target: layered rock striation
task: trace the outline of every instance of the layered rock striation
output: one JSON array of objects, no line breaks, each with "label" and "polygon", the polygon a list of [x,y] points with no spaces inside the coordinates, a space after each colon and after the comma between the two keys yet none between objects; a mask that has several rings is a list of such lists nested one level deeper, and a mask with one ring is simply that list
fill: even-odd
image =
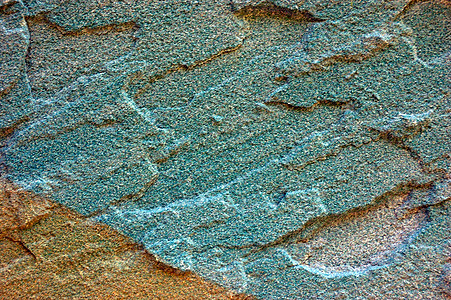
[{"label": "layered rock striation", "polygon": [[83,215],[90,222],[106,224],[140,244],[160,262],[177,269],[192,272],[233,291],[266,299],[293,299],[324,298],[445,299],[450,296],[449,236],[450,220],[450,81],[451,7],[449,1],[368,0],[350,1],[252,1],[147,1],[143,0],[105,1],[4,0],[0,2],[0,36],[1,44],[0,97],[1,175],[22,189],[52,200]]}]

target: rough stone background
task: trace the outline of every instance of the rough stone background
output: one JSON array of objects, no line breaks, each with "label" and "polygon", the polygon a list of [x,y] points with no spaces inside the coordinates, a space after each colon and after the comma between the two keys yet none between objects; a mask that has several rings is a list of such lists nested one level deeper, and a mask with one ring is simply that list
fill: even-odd
[{"label": "rough stone background", "polygon": [[[451,5],[450,1],[392,0],[220,1],[76,0],[0,0],[0,170],[2,178],[2,214],[16,218],[2,217],[1,250],[6,254],[2,262],[0,286],[9,297],[83,297],[93,291],[109,294],[116,288],[116,297],[219,299],[246,295],[263,299],[446,299],[451,297],[450,219],[451,145],[450,75],[451,65]],[[172,294],[165,294],[156,281],[171,287]],[[176,270],[177,277],[156,267]],[[18,284],[24,278],[33,278],[34,283]],[[52,264],[63,265],[61,276]],[[71,258],[73,252],[82,254],[83,259]],[[122,280],[109,281],[111,272]],[[24,267],[33,275],[19,274]],[[62,261],[57,252],[68,253]],[[108,273],[98,266],[109,265]],[[22,205],[15,204],[16,193]]]},{"label": "rough stone background", "polygon": [[20,191],[18,187],[6,181],[2,181],[0,197],[0,250],[2,254],[0,258],[0,299],[176,299],[180,300],[189,299],[242,300],[251,298],[231,292],[203,280],[189,272],[181,272],[160,263],[140,246],[128,238],[119,234],[107,226],[93,223],[88,219],[46,199],[28,192]]}]

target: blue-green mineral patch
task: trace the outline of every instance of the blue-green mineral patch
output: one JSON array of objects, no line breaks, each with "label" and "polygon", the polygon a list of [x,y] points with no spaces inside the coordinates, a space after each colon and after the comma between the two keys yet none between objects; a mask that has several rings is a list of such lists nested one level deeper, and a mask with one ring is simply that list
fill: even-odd
[{"label": "blue-green mineral patch", "polygon": [[349,1],[234,0],[226,1],[185,1],[107,0],[103,1],[5,0],[0,1],[0,161],[2,175],[25,189],[45,195],[95,220],[109,225],[143,244],[158,260],[181,270],[190,270],[229,289],[267,299],[444,299],[450,296],[449,237],[449,211],[451,167],[450,79],[451,7],[448,1],[369,0]]}]

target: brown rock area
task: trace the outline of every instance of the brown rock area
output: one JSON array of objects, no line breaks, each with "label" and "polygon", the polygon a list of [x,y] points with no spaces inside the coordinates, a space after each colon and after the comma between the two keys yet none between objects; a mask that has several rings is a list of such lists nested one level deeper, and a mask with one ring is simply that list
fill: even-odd
[{"label": "brown rock area", "polygon": [[67,0],[0,0],[0,299],[241,299],[250,296],[265,300],[344,299],[449,299],[451,295],[451,42],[451,1],[447,0]]},{"label": "brown rock area", "polygon": [[29,192],[22,191],[12,184],[3,180],[0,184],[0,254],[0,299],[183,299],[251,299],[247,297],[234,294],[203,280],[189,272],[182,272],[159,263],[139,245],[103,224],[96,224],[82,216],[49,200]]}]

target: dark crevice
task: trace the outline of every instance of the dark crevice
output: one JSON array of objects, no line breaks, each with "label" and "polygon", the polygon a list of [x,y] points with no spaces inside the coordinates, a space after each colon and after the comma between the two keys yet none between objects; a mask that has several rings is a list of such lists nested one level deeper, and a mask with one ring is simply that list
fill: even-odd
[{"label": "dark crevice", "polygon": [[266,1],[257,5],[251,5],[236,9],[232,2],[230,2],[231,9],[234,14],[241,17],[246,18],[270,18],[286,20],[290,21],[303,22],[321,22],[326,20],[321,19],[314,16],[309,12],[305,10],[296,10],[285,7],[278,6],[269,1]]},{"label": "dark crevice", "polygon": [[44,23],[64,36],[78,36],[87,34],[100,35],[104,35],[113,32],[136,31],[138,27],[137,23],[133,21],[116,24],[110,24],[102,26],[94,27],[87,27],[77,30],[68,30],[61,26],[53,22],[43,13],[35,16],[31,16],[25,17],[27,22],[39,22]]},{"label": "dark crevice", "polygon": [[[140,246],[140,248],[153,264],[155,268],[173,276],[185,278],[196,276],[194,272],[190,271],[184,271],[173,267],[161,261],[153,254],[147,251],[144,246]],[[230,300],[257,300],[256,296],[239,293],[233,291],[229,291],[228,295]],[[208,281],[204,281],[208,284],[213,284]]]},{"label": "dark crevice", "polygon": [[153,264],[155,268],[163,271],[166,273],[176,276],[185,277],[190,275],[193,273],[190,271],[184,271],[177,268],[175,268],[159,260],[158,259],[155,255],[147,251],[144,246],[141,246],[142,251],[143,250],[145,254]]},{"label": "dark crevice", "polygon": [[25,243],[20,240],[17,240],[12,238],[8,236],[5,237],[5,238],[17,244],[28,254],[33,257],[34,260],[37,260],[37,256],[27,247]]},{"label": "dark crevice", "polygon": [[192,236],[196,234],[196,230],[205,229],[209,229],[221,224],[225,224],[227,222],[224,220],[214,220],[206,224],[202,224],[192,227],[193,231],[189,236]]},{"label": "dark crevice", "polygon": [[349,143],[345,145],[341,145],[327,153],[321,156],[315,157],[315,158],[300,165],[295,165],[288,163],[282,163],[281,165],[287,169],[291,171],[300,171],[307,167],[308,166],[316,163],[320,161],[323,161],[331,157],[335,157],[339,155],[343,149],[350,147],[357,149],[363,146],[381,140],[378,138],[370,138],[370,140],[368,141],[363,141],[359,144]]},{"label": "dark crevice", "polygon": [[317,101],[316,103],[310,106],[299,106],[295,105],[282,101],[277,100],[277,98],[273,99],[275,100],[272,100],[264,102],[265,105],[270,106],[276,106],[284,108],[291,111],[302,112],[310,112],[314,110],[315,108],[319,106],[332,107],[342,108],[347,106],[348,104],[352,102],[352,100],[343,101],[343,102],[340,101],[322,100]]},{"label": "dark crevice", "polygon": [[432,0],[410,0],[403,8],[393,19],[393,21],[396,21],[403,17],[406,13],[412,9],[417,3],[425,2],[429,2]]},{"label": "dark crevice", "polygon": [[[314,218],[308,221],[301,227],[285,234],[275,240],[264,245],[251,245],[247,248],[254,246],[257,248],[251,250],[248,254],[244,255],[245,257],[265,250],[276,246],[299,243],[306,243],[330,224],[339,220],[346,220],[347,216],[360,212],[364,212],[376,209],[382,205],[386,206],[389,201],[395,197],[405,195],[415,190],[430,187],[433,182],[429,182],[424,184],[418,184],[414,182],[410,182],[406,183],[403,183],[391,190],[377,197],[369,204],[362,206],[353,208],[341,213],[331,214]],[[409,212],[414,213],[433,205],[424,205],[424,206],[412,208]]]},{"label": "dark crevice", "polygon": [[182,147],[176,147],[176,148],[169,151],[169,153],[168,153],[162,157],[154,160],[153,162],[157,164],[161,164],[165,163],[171,158],[177,155],[186,145],[186,144],[182,145],[180,146]]},{"label": "dark crevice", "polygon": [[28,122],[30,118],[27,116],[19,120],[11,126],[3,128],[0,128],[0,177],[5,176],[3,175],[8,174],[8,166],[6,162],[7,158],[4,149],[8,144],[10,139],[12,138],[15,133],[24,123]]},{"label": "dark crevice", "polygon": [[[449,159],[451,160],[451,155],[450,153],[446,153],[442,155],[441,156],[437,157],[426,163],[425,164],[425,165],[428,169],[430,166],[431,165],[438,161],[442,160]],[[429,171],[431,172],[435,171],[433,170]],[[436,170],[440,170],[442,169],[438,169]]]},{"label": "dark crevice", "polygon": [[17,12],[12,8],[19,2],[17,1],[10,1],[3,4],[0,4],[0,14],[7,15],[13,14]]},{"label": "dark crevice", "polygon": [[156,183],[158,179],[158,176],[154,176],[150,181],[145,184],[144,185],[142,189],[141,189],[137,192],[133,194],[127,195],[115,201],[110,202],[108,206],[117,206],[126,203],[132,202],[136,202],[140,200],[143,197],[150,187]]},{"label": "dark crevice", "polygon": [[5,146],[4,140],[6,140],[12,136],[18,129],[22,124],[28,122],[30,118],[27,116],[26,116],[17,121],[13,124],[11,126],[0,128],[0,148]]},{"label": "dark crevice", "polygon": [[97,128],[101,128],[110,127],[121,123],[117,120],[105,120],[104,122],[98,123],[91,121],[87,121],[86,123],[91,125]]},{"label": "dark crevice", "polygon": [[450,201],[451,201],[451,197],[449,197],[438,202],[422,204],[411,208],[407,208],[404,212],[403,216],[399,218],[405,218],[410,215],[413,214],[414,214],[421,210],[427,210],[431,208],[440,206]]},{"label": "dark crevice", "polygon": [[96,210],[86,215],[85,214],[85,218],[94,218],[106,213],[113,207],[118,207],[121,205],[132,202],[136,202],[140,200],[145,194],[149,189],[149,188],[157,182],[158,178],[158,176],[156,176],[153,178],[142,187],[138,192],[124,196],[119,199],[112,201],[105,207],[101,209]]},{"label": "dark crevice", "polygon": [[129,79],[130,83],[126,84],[127,86],[134,83],[139,80],[143,80],[143,79],[147,81],[146,85],[142,88],[138,90],[134,96],[134,100],[138,98],[149,88],[151,84],[157,81],[167,77],[172,74],[179,71],[189,71],[206,64],[213,60],[214,60],[224,55],[234,52],[238,50],[242,47],[242,44],[237,45],[237,46],[224,49],[213,55],[205,59],[194,62],[192,65],[188,65],[182,64],[169,69],[164,72],[150,77],[151,78],[144,79],[141,71],[139,71],[131,75],[130,75]]},{"label": "dark crevice", "polygon": [[0,98],[4,97],[6,95],[16,86],[19,81],[19,79],[17,79],[13,81],[9,83],[8,82],[8,86],[2,90],[0,90]]},{"label": "dark crevice", "polygon": [[393,145],[397,147],[406,151],[411,157],[413,159],[418,163],[420,167],[423,172],[428,173],[427,169],[420,155],[414,150],[410,147],[406,145],[403,138],[402,137],[398,137],[394,135],[390,132],[380,132],[380,137],[388,142]]},{"label": "dark crevice", "polygon": [[[249,249],[254,248],[263,249],[263,247],[267,244],[263,244],[255,242],[253,243],[251,243],[242,245],[238,245],[222,244],[217,245],[217,247],[225,249],[238,250]],[[244,257],[248,256],[246,255],[242,256]]]}]

